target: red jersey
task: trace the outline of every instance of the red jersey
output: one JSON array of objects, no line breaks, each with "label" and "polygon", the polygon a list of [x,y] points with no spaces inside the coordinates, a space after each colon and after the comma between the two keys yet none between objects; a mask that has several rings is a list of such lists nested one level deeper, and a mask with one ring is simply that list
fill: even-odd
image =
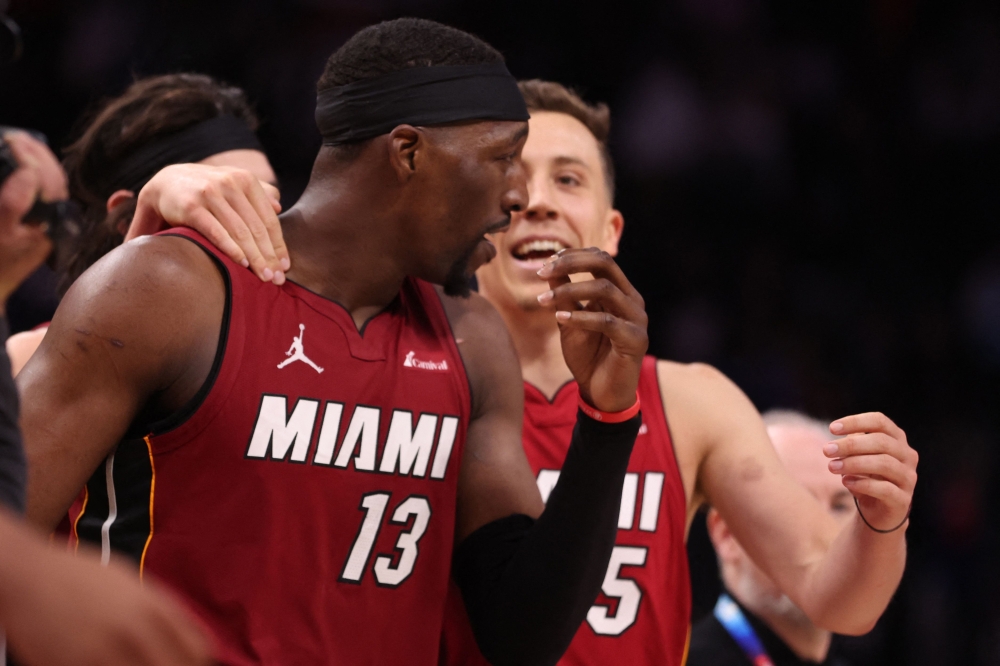
[{"label": "red jersey", "polygon": [[[624,484],[616,542],[600,594],[559,665],[564,666],[605,666],[609,664],[645,664],[661,666],[681,666],[686,660],[691,608],[690,582],[685,541],[687,507],[683,485],[663,407],[656,370],[656,359],[648,355],[643,362],[639,388],[643,422],[634,446]],[[525,383],[524,447],[544,501],[554,488],[567,453],[577,415],[579,392],[576,382],[569,382],[559,390],[551,403],[532,385]],[[442,641],[442,665],[455,666],[486,663],[476,647],[457,587],[452,583],[446,629]]]},{"label": "red jersey", "polygon": [[227,664],[437,664],[454,537],[457,479],[471,409],[467,378],[444,309],[432,285],[408,279],[395,301],[358,331],[350,314],[341,306],[289,281],[280,287],[261,282],[253,273],[228,260],[196,233],[175,231],[200,245],[216,259],[227,282],[227,302],[218,354],[210,377],[185,414],[122,442],[88,484],[87,504],[76,528],[82,538],[131,554],[145,573],[152,573],[181,595],[215,633],[218,661]]}]

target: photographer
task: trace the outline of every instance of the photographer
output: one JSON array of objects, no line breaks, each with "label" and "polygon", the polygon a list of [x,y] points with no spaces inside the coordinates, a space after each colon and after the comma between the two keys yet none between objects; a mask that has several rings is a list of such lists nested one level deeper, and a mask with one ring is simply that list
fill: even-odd
[{"label": "photographer", "polygon": [[[176,602],[148,581],[141,585],[134,569],[114,562],[104,568],[89,554],[74,558],[49,547],[43,538],[22,524],[17,515],[23,509],[25,468],[17,422],[18,404],[7,356],[0,347],[0,624],[6,631],[11,652],[25,664],[133,664],[164,665],[209,663],[207,642],[201,630]],[[23,223],[24,217],[37,200],[55,201],[67,198],[66,177],[48,147],[23,132],[6,132],[1,139],[9,150],[0,166],[13,164],[16,168],[0,182],[0,315],[10,294],[48,255],[52,248],[44,226]],[[0,343],[7,337],[6,319],[0,316]]]}]

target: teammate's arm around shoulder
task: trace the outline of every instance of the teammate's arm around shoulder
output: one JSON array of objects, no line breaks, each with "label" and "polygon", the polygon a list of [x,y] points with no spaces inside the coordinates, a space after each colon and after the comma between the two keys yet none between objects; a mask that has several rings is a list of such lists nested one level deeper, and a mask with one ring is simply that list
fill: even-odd
[{"label": "teammate's arm around shoulder", "polygon": [[[686,482],[693,475],[695,503],[703,498],[718,510],[746,552],[817,625],[838,633],[857,634],[869,631],[883,611],[899,583],[905,563],[905,541],[902,530],[881,535],[866,527],[859,518],[844,530],[790,474],[780,462],[757,410],[741,390],[720,372],[702,364],[684,365],[662,362],[658,368],[664,403]],[[845,462],[851,468],[868,463],[870,467],[856,474],[885,473],[888,469],[880,454],[908,459],[904,433],[883,416],[841,418],[843,435],[863,427],[870,433],[860,446],[850,442],[842,447],[861,446],[877,460]],[[890,474],[901,483],[900,495],[905,495],[896,517],[903,519],[913,487],[905,464],[898,460]],[[858,496],[857,485],[848,479],[845,486]]]},{"label": "teammate's arm around shoulder", "polygon": [[225,301],[225,288],[220,274],[203,250],[184,238],[156,237],[124,245],[103,258],[76,281],[61,303],[43,342],[17,378],[22,398],[22,425],[29,469],[27,509],[29,520],[46,529],[53,528],[102,459],[114,448],[151,396],[156,395],[156,407],[166,410],[182,405],[202,384],[214,358]]}]

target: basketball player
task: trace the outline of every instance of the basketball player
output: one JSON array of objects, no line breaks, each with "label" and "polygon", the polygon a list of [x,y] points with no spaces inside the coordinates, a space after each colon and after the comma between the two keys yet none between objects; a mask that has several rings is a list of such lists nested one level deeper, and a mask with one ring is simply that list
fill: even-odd
[{"label": "basketball player", "polygon": [[[135,557],[142,575],[153,573],[183,596],[213,631],[220,663],[436,664],[451,562],[482,649],[495,664],[552,664],[564,652],[600,586],[613,544],[623,479],[640,421],[637,387],[646,341],[643,302],[607,253],[580,249],[565,253],[540,272],[553,290],[566,361],[580,387],[580,414],[559,486],[542,517],[539,495],[521,445],[523,396],[515,353],[498,314],[480,297],[462,298],[471,272],[496,253],[484,234],[504,229],[528,201],[520,152],[528,131],[525,104],[499,53],[471,35],[427,21],[405,18],[361,30],[330,58],[320,82],[317,120],[325,140],[304,195],[282,218],[293,266],[284,285],[265,283],[187,230],[123,245],[83,273],[65,297],[42,344],[20,375],[29,466],[28,516],[50,530],[85,482],[89,499],[77,528],[81,537]],[[302,357],[280,368],[291,343],[298,337]],[[572,284],[568,276],[584,272],[598,279]]]},{"label": "basketball player", "polygon": [[[688,666],[751,666],[757,664],[776,666],[805,666],[809,664],[824,664],[828,666],[848,666],[843,660],[830,654],[832,633],[818,627],[753,563],[716,510],[710,509],[707,517],[709,534],[718,557],[721,576],[725,588],[712,615],[702,620],[693,628]],[[782,463],[796,481],[808,491],[839,524],[846,525],[857,517],[851,494],[827,468],[828,460],[822,449],[829,440],[826,424],[796,412],[776,410],[762,415],[768,434]]]},{"label": "basketball player", "polygon": [[[273,211],[269,210],[267,220],[277,227],[274,211],[280,211],[275,174],[254,133],[258,120],[241,89],[220,83],[205,75],[183,73],[150,77],[136,81],[119,96],[108,101],[86,127],[79,138],[65,150],[65,167],[72,197],[82,208],[81,237],[62,270],[62,292],[87,268],[123,241],[136,207],[138,193],[152,176],[170,164],[191,162],[246,170],[263,183]],[[47,325],[16,334],[7,341],[7,350],[15,376],[35,351],[46,333]],[[280,259],[287,261],[287,252],[277,236],[277,246],[266,259],[254,246],[251,255],[237,258],[254,267],[261,277],[279,284],[283,278]],[[266,264],[269,258],[277,269],[272,271]],[[214,207],[223,216],[223,202]],[[247,217],[256,214],[244,209]]]},{"label": "basketball player", "polygon": [[[774,451],[758,413],[745,395],[720,372],[704,364],[682,364],[645,357],[639,383],[644,419],[624,482],[616,543],[597,601],[591,608],[561,664],[683,664],[689,635],[690,591],[685,542],[691,519],[706,501],[716,508],[752,559],[819,627],[845,634],[867,633],[880,616],[900,581],[906,558],[905,529],[916,477],[917,453],[907,445],[905,433],[881,413],[859,414],[836,420],[829,428],[839,439],[826,445],[831,473],[838,475],[863,510],[844,529],[787,473]],[[498,257],[477,271],[481,294],[497,308],[512,335],[521,365],[526,403],[524,446],[544,499],[565,481],[564,463],[574,423],[578,386],[560,353],[560,330],[550,313],[560,302],[535,272],[577,248],[595,246],[615,255],[625,221],[613,205],[613,169],[606,145],[609,123],[607,107],[589,105],[559,83],[532,81],[520,84],[532,117],[523,157],[528,176],[529,206],[513,215],[510,230],[493,235]],[[463,626],[460,598],[454,593],[448,602],[454,606],[444,640],[444,664],[482,663],[467,627]],[[181,224],[181,216],[150,213],[146,230],[155,230],[162,219]],[[173,186],[165,172],[154,187],[156,197]],[[598,278],[596,286],[614,291],[614,284]],[[203,214],[198,224],[222,225]],[[187,171],[183,177],[197,183],[197,174]],[[202,167],[201,179],[216,177]]]}]

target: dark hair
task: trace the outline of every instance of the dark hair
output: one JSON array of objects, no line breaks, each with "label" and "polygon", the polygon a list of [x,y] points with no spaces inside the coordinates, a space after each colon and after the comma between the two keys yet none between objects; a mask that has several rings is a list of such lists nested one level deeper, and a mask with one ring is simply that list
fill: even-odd
[{"label": "dark hair", "polygon": [[[470,65],[503,62],[502,54],[484,41],[466,32],[429,20],[413,18],[401,18],[379,23],[360,30],[331,55],[317,83],[317,90],[322,91],[334,87],[375,78],[408,68],[450,65]],[[324,147],[342,161],[352,161],[371,140],[353,142]]]},{"label": "dark hair", "polygon": [[221,115],[230,115],[245,121],[250,130],[257,130],[258,120],[241,89],[218,82],[209,76],[197,74],[171,74],[137,80],[121,95],[103,103],[86,125],[80,137],[64,150],[64,165],[68,178],[71,197],[79,203],[83,212],[80,238],[61,267],[63,274],[60,288],[63,292],[91,265],[123,242],[122,228],[127,228],[134,214],[136,201],[132,198],[111,211],[106,210],[107,201],[115,188],[104,181],[109,173],[119,163],[145,144]]},{"label": "dark hair", "polygon": [[587,127],[597,141],[601,157],[604,174],[610,201],[614,200],[614,168],[608,145],[608,140],[610,129],[610,111],[605,103],[590,104],[574,91],[556,82],[534,79],[519,82],[519,86],[529,111],[545,111],[563,113],[575,118]]},{"label": "dark hair", "polygon": [[318,91],[359,81],[371,79],[408,68],[450,65],[470,65],[503,62],[501,53],[482,40],[466,32],[429,20],[413,18],[403,18],[375,24],[360,30],[331,55],[317,84]]}]

